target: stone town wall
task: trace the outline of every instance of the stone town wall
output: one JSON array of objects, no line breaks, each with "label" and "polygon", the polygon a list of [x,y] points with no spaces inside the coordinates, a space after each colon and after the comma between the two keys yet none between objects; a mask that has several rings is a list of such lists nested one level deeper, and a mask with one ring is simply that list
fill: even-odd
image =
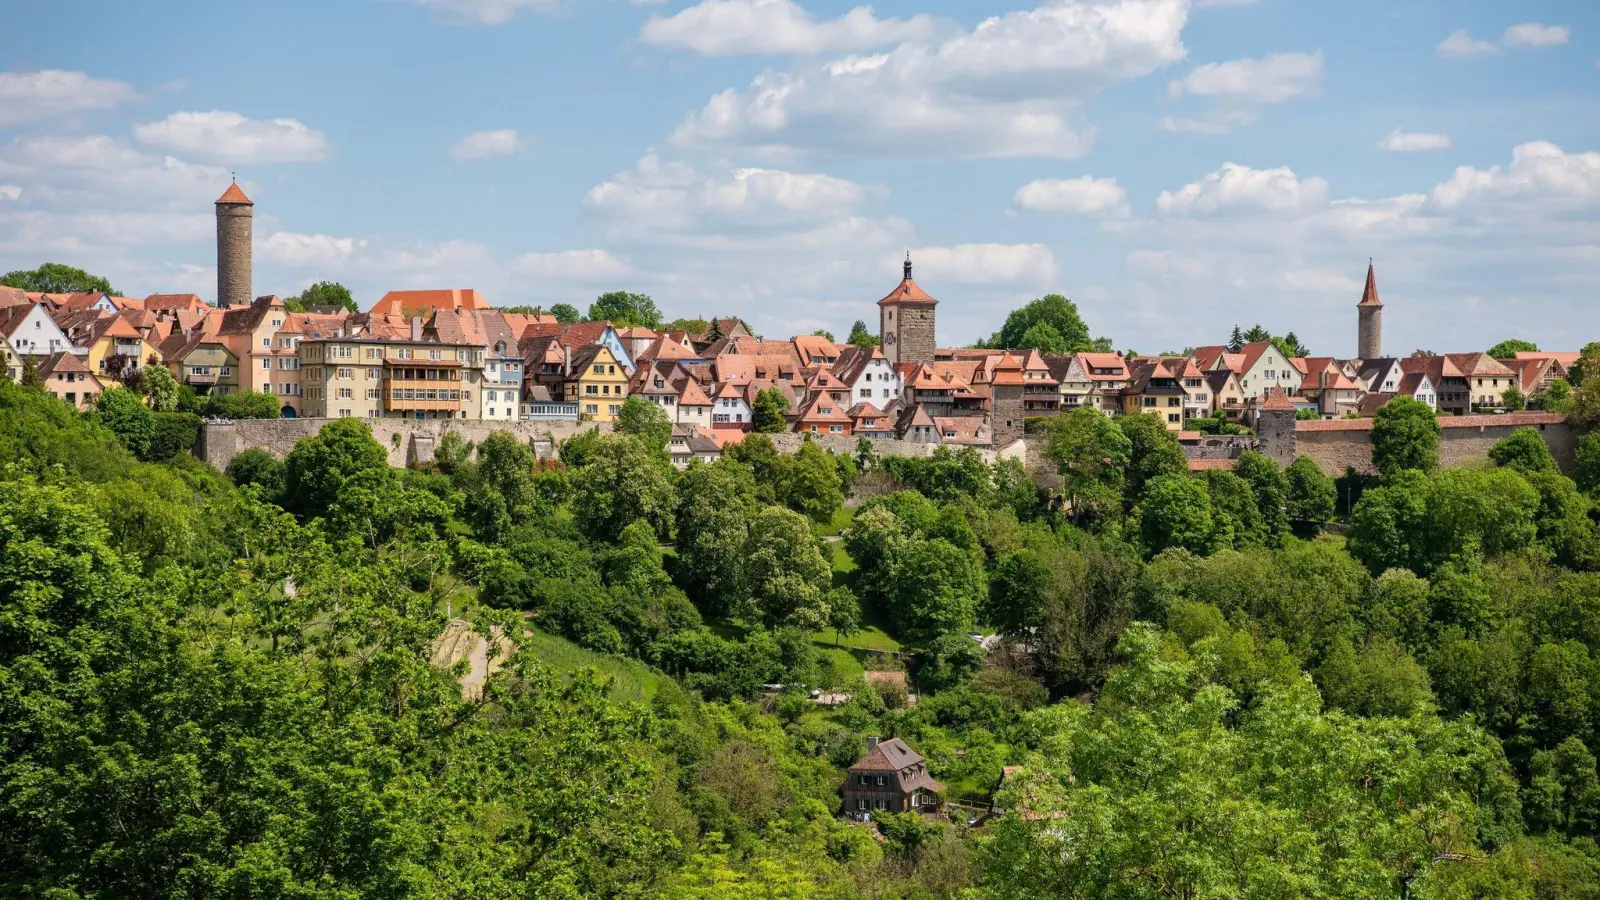
[{"label": "stone town wall", "polygon": [[[1544,439],[1557,463],[1565,473],[1571,471],[1575,438],[1563,415],[1526,412],[1500,415],[1483,415],[1440,418],[1439,460],[1442,467],[1477,464],[1487,459],[1489,449],[1519,428],[1528,427],[1536,429]],[[1294,435],[1296,454],[1310,456],[1328,475],[1341,476],[1349,467],[1366,474],[1376,473],[1372,461],[1370,433],[1372,419],[1300,421]]]},{"label": "stone town wall", "polygon": [[[397,467],[431,461],[436,443],[445,431],[452,431],[476,445],[494,432],[508,431],[529,444],[541,458],[554,455],[556,444],[590,427],[610,432],[611,423],[535,422],[479,422],[475,421],[378,419],[365,421],[372,427],[374,436],[387,451],[390,464]],[[300,439],[316,434],[322,426],[334,420],[323,418],[245,420],[226,422],[208,422],[203,425],[197,455],[219,469],[224,469],[236,453],[249,448],[263,449],[281,460]]]}]

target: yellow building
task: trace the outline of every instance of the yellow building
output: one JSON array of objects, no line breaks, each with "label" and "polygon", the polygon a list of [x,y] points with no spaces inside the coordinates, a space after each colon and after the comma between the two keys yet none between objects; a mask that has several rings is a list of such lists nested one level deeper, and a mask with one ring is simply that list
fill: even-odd
[{"label": "yellow building", "polygon": [[476,395],[482,372],[482,349],[427,341],[362,336],[300,341],[297,350],[301,391],[301,414],[308,417],[342,418],[479,419],[480,400]]},{"label": "yellow building", "polygon": [[60,322],[75,346],[82,347],[87,351],[83,361],[90,372],[99,377],[119,378],[129,371],[153,362],[161,362],[157,347],[149,342],[126,318],[119,314],[109,315],[90,310],[72,315]]},{"label": "yellow building", "polygon": [[593,344],[574,349],[571,353],[564,381],[564,399],[568,402],[578,402],[581,420],[603,422],[615,421],[626,398],[629,376],[625,368],[605,344]]}]

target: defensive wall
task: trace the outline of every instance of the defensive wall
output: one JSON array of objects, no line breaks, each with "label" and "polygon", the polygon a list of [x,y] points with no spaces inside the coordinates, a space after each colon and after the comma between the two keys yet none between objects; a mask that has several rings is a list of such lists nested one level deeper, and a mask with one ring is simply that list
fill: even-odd
[{"label": "defensive wall", "polygon": [[[1232,459],[1254,443],[1262,453],[1286,465],[1299,455],[1309,456],[1329,475],[1340,476],[1350,467],[1361,473],[1373,473],[1369,419],[1296,421],[1291,414],[1263,414],[1258,437],[1213,438],[1185,451],[1193,459]],[[494,432],[508,431],[531,446],[539,457],[553,456],[559,443],[591,427],[610,432],[610,423],[435,421],[381,419],[368,421],[378,442],[388,451],[390,464],[399,467],[430,462],[439,438],[448,430],[477,445]],[[1538,412],[1440,418],[1440,464],[1446,467],[1486,460],[1489,449],[1519,428],[1530,427],[1542,435],[1562,471],[1571,471],[1574,438],[1564,415]],[[222,470],[237,453],[248,448],[262,448],[281,460],[299,439],[316,434],[330,419],[290,419],[208,422],[203,425],[197,455]],[[1052,490],[1061,484],[1054,466],[1042,457],[1043,442],[1025,437],[999,449],[978,448],[986,462],[1006,457],[1021,460],[1042,486]],[[937,444],[877,438],[872,447],[879,456],[925,457],[933,454]],[[858,437],[815,435],[810,440],[833,453],[855,454]],[[796,452],[806,437],[800,433],[770,434],[779,451]]]},{"label": "defensive wall", "polygon": [[[1473,464],[1486,460],[1490,448],[1520,428],[1533,428],[1543,438],[1562,471],[1571,472],[1575,439],[1564,414],[1527,411],[1494,415],[1440,416],[1439,462],[1442,467]],[[1335,477],[1343,475],[1349,467],[1362,474],[1376,473],[1372,462],[1371,419],[1295,420],[1292,430],[1263,428],[1260,441],[1262,453],[1281,461],[1303,454],[1314,460],[1324,472]]]}]

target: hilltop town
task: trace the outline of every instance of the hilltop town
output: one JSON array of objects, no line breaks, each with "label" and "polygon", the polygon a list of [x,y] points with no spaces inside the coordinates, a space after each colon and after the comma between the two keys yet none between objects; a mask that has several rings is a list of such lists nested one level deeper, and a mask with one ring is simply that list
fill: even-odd
[{"label": "hilltop town", "polygon": [[217,199],[217,304],[190,293],[131,298],[102,293],[55,294],[0,288],[0,344],[8,377],[17,381],[31,365],[47,391],[83,409],[109,386],[133,378],[142,366],[161,365],[199,397],[257,394],[261,402],[221,407],[290,417],[612,423],[629,397],[643,397],[668,412],[679,460],[711,459],[752,429],[1001,449],[1019,440],[1029,419],[1089,406],[1113,415],[1152,413],[1190,446],[1204,434],[1248,432],[1270,395],[1284,394],[1301,418],[1368,418],[1395,396],[1410,397],[1445,415],[1509,411],[1537,403],[1579,358],[1578,352],[1513,351],[1498,359],[1483,351],[1385,356],[1378,280],[1370,263],[1356,310],[1356,356],[1293,356],[1298,348],[1260,333],[1236,334],[1228,345],[1201,345],[1177,354],[1148,356],[1110,351],[1051,352],[1031,347],[948,348],[934,341],[939,301],[915,280],[909,253],[899,282],[875,303],[879,329],[843,344],[822,333],[775,338],[756,334],[740,318],[713,318],[696,332],[560,317],[544,310],[501,311],[474,288],[390,291],[365,312],[326,306],[293,312],[278,295],[253,295],[251,230],[253,203],[235,182]]}]

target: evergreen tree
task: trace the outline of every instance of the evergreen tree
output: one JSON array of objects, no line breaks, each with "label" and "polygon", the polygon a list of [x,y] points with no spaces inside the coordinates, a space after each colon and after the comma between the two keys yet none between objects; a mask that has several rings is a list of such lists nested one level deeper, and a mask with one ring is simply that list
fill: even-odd
[{"label": "evergreen tree", "polygon": [[1228,351],[1232,353],[1237,353],[1242,351],[1243,347],[1246,342],[1239,326],[1235,325],[1232,330],[1227,346]]}]

